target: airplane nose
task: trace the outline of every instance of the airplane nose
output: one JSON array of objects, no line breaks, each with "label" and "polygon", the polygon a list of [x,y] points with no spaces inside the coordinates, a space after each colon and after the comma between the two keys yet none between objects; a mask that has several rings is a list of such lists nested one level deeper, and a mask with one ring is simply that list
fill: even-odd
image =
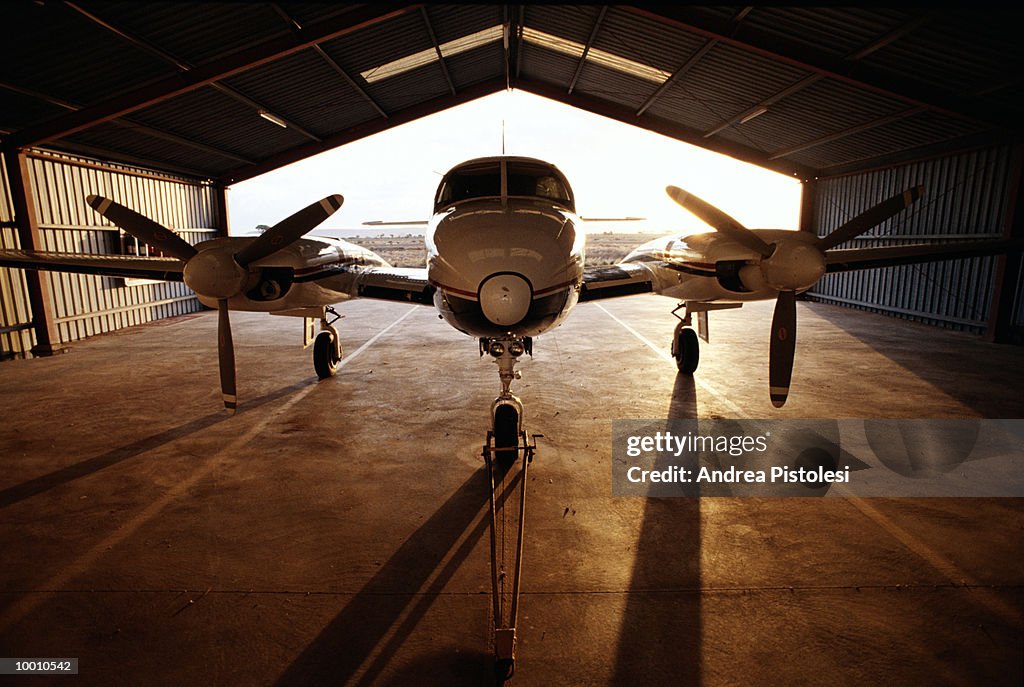
[{"label": "airplane nose", "polygon": [[500,326],[512,326],[523,320],[528,313],[532,300],[532,288],[529,282],[519,274],[499,273],[490,276],[481,283],[478,294],[480,306],[484,315],[492,324]]}]

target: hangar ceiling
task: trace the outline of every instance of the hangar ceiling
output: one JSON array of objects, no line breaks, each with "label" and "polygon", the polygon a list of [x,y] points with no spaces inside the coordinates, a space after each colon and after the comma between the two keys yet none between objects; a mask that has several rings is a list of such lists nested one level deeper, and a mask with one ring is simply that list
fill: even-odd
[{"label": "hangar ceiling", "polygon": [[1021,9],[952,7],[737,7],[553,5],[502,5],[149,2],[47,2],[5,3],[4,61],[0,81],[0,131],[5,149],[44,147],[132,163],[230,184],[404,122],[512,86],[803,178],[842,173],[1018,139],[1024,110],[1020,71],[1024,54],[1018,34]]}]

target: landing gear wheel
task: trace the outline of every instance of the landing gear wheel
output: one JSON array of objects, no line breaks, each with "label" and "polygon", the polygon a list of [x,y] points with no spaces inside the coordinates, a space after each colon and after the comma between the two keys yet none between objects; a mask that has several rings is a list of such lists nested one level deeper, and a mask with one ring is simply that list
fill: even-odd
[{"label": "landing gear wheel", "polygon": [[515,671],[515,663],[514,659],[496,659],[494,667],[495,675],[498,684],[501,685],[512,677]]},{"label": "landing gear wheel", "polygon": [[319,334],[314,341],[313,354],[313,358],[314,368],[319,379],[325,379],[333,376],[336,374],[340,360],[340,356],[336,356],[333,336],[330,332],[324,331]]},{"label": "landing gear wheel", "polygon": [[683,327],[677,328],[672,352],[677,364],[678,371],[685,375],[692,375],[698,367],[699,359],[699,344],[696,332],[692,329]]},{"label": "landing gear wheel", "polygon": [[495,409],[493,431],[494,437],[495,457],[499,465],[504,468],[508,467],[517,459],[519,436],[519,415],[516,409],[512,405],[502,404]]}]

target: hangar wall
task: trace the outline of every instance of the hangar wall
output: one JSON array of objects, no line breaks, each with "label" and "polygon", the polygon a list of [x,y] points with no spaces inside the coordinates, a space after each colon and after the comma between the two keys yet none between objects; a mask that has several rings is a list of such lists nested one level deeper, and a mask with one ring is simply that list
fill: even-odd
[{"label": "hangar wall", "polygon": [[[998,239],[1008,234],[1015,198],[1018,160],[1011,145],[991,147],[867,172],[818,179],[815,185],[812,226],[823,236],[856,214],[886,198],[919,184],[925,186],[925,195],[920,202],[842,247],[847,248],[884,247],[920,243]],[[999,258],[990,256],[831,274],[824,276],[807,295],[811,299],[858,308],[941,326],[981,334],[989,329]],[[1024,315],[1018,307],[1017,325],[1024,323]],[[1015,290],[1019,297],[1022,286],[1018,283]]]},{"label": "hangar wall", "polygon": [[[27,286],[23,270],[17,270],[0,268],[0,360],[23,356],[34,344],[34,339],[31,322],[32,318],[27,293]],[[20,248],[20,242],[15,224],[10,189],[5,166],[0,164],[0,248]]]},{"label": "hangar wall", "polygon": [[[68,155],[36,151],[28,153],[29,174],[34,197],[41,244],[39,250],[84,253],[146,253],[146,249],[88,207],[84,198],[95,192],[134,209],[177,231],[189,244],[214,237],[220,225],[214,188],[211,184],[117,164],[105,163]],[[44,274],[50,289],[52,311],[60,344],[141,323],[202,309],[193,292],[182,283],[151,281],[49,272]],[[2,358],[25,357],[34,344],[29,302],[22,270],[0,269],[0,345]],[[20,248],[18,234],[15,229],[9,183],[5,175],[0,192],[1,248]]]}]

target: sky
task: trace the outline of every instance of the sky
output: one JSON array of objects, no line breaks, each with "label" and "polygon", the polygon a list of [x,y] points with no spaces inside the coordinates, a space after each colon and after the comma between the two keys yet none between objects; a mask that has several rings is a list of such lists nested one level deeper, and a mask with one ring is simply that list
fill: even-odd
[{"label": "sky", "polygon": [[456,164],[472,158],[501,154],[503,130],[505,153],[539,158],[554,164],[566,175],[575,194],[578,214],[585,217],[644,217],[645,221],[590,226],[591,231],[644,231],[667,234],[708,230],[706,226],[668,198],[663,188],[672,183],[706,200],[752,228],[797,228],[801,187],[796,179],[522,91],[503,91],[360,140],[232,186],[228,194],[232,235],[252,234],[257,224],[271,225],[324,196],[340,192],[346,203],[318,229],[357,229],[366,221],[409,221],[429,219],[433,197],[442,175]]}]

